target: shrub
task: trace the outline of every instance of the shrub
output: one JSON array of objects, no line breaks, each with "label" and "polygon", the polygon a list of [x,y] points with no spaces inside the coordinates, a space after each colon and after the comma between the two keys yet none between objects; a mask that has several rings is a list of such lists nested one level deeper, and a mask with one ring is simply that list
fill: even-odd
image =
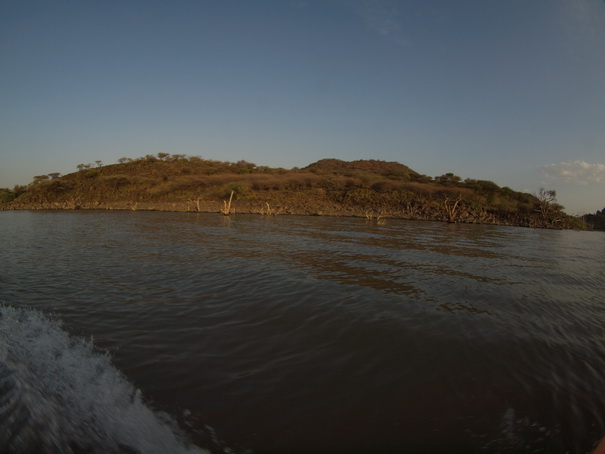
[{"label": "shrub", "polygon": [[361,205],[365,203],[373,202],[376,197],[376,192],[370,189],[364,188],[358,188],[347,191],[343,198],[343,202],[352,203],[352,204]]},{"label": "shrub", "polygon": [[396,185],[393,181],[383,180],[381,180],[376,182],[371,185],[371,189],[377,192],[382,193],[392,192],[395,191],[400,188],[400,185]]},{"label": "shrub", "polygon": [[268,174],[255,174],[248,177],[247,181],[253,190],[278,190],[286,188],[286,180],[279,176],[275,176]]},{"label": "shrub", "polygon": [[251,194],[251,187],[247,183],[241,182],[233,182],[228,184],[224,188],[223,193],[226,197],[230,197],[230,196],[233,191],[235,198],[243,198]]},{"label": "shrub", "polygon": [[416,175],[412,175],[411,180],[414,182],[425,184],[431,183],[432,179],[430,176],[417,174]]},{"label": "shrub", "polygon": [[412,182],[408,183],[403,183],[402,188],[414,194],[423,195],[428,195],[432,194],[436,192],[438,188],[433,185],[416,182]]},{"label": "shrub", "polygon": [[10,189],[6,188],[0,188],[0,203],[6,203],[11,202],[15,198],[14,194]]},{"label": "shrub", "polygon": [[85,171],[84,176],[86,178],[92,179],[97,177],[100,175],[100,171],[98,170],[97,170],[90,169]]},{"label": "shrub", "polygon": [[456,185],[461,181],[461,177],[457,176],[452,173],[446,173],[446,174],[436,177],[435,180],[438,183],[444,185]]},{"label": "shrub", "polygon": [[116,189],[120,188],[131,183],[130,179],[124,176],[118,175],[111,175],[104,178],[104,182],[111,187],[115,189]]}]

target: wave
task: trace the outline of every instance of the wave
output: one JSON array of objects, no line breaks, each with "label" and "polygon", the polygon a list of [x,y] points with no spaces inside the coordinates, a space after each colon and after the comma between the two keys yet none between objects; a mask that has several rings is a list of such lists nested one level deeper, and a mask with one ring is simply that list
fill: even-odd
[{"label": "wave", "polygon": [[26,453],[33,452],[56,453],[202,453],[207,452],[189,443],[179,429],[177,424],[169,415],[153,410],[143,402],[141,393],[114,367],[108,355],[95,350],[92,342],[71,336],[63,330],[59,321],[51,320],[38,311],[0,305],[0,453]]}]

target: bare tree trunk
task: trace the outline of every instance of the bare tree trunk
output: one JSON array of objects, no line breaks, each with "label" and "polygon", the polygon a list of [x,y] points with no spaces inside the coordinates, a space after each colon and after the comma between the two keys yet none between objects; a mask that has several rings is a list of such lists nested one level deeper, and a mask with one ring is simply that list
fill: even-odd
[{"label": "bare tree trunk", "polygon": [[459,195],[455,202],[450,200],[449,197],[445,196],[444,203],[444,207],[446,211],[448,218],[448,222],[455,223],[457,218],[457,213],[460,207],[460,203],[462,199],[462,195]]},{"label": "bare tree trunk", "polygon": [[224,206],[221,210],[221,213],[226,216],[230,214],[231,212],[231,205],[234,193],[234,191],[231,191],[231,192],[228,204],[227,201],[224,201]]}]

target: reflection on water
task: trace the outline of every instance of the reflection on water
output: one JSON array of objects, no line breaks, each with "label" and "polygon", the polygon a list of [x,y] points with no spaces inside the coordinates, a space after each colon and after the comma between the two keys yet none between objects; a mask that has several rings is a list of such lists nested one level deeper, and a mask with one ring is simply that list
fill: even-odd
[{"label": "reflection on water", "polygon": [[605,430],[605,331],[605,243],[600,232],[543,231],[517,228],[395,221],[378,226],[356,218],[220,216],[199,214],[120,212],[0,212],[0,301],[9,305],[35,308],[61,318],[69,331],[109,350],[116,366],[158,407],[170,413],[197,444],[215,450],[225,445],[236,451],[275,452],[414,452],[433,449],[448,452],[588,451]]}]

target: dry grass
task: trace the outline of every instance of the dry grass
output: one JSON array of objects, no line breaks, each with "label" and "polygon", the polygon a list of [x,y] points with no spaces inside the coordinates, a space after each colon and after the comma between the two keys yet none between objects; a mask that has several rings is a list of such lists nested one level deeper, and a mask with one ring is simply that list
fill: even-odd
[{"label": "dry grass", "polygon": [[[378,222],[387,217],[465,222],[502,223],[517,225],[544,225],[534,219],[537,200],[533,197],[478,180],[465,183],[440,184],[399,164],[376,161],[357,161],[350,163],[334,160],[323,160],[305,169],[273,169],[243,162],[231,163],[163,154],[159,157],[150,156],[107,166],[88,168],[57,178],[37,181],[18,191],[3,189],[0,208],[19,209],[113,209],[212,212],[228,215],[235,212],[233,205],[237,201],[238,213],[255,213],[264,215],[291,214],[309,214],[357,216]],[[557,226],[566,215],[557,208]]]}]

